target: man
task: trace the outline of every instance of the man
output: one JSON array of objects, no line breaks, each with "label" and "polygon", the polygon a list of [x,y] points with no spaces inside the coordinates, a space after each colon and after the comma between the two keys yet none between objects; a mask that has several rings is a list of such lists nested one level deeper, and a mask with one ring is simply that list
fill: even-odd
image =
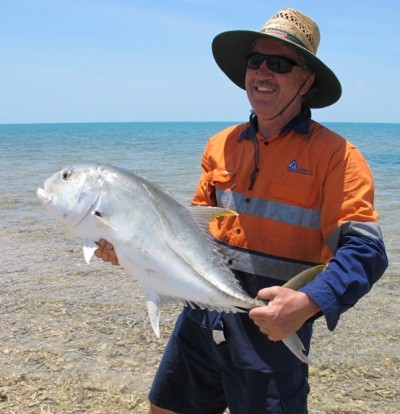
[{"label": "man", "polygon": [[[284,413],[307,414],[307,368],[280,341],[296,330],[308,352],[313,320],[321,315],[325,317],[329,329],[334,330],[341,313],[353,306],[381,276],[387,267],[387,259],[373,203],[374,197],[373,180],[368,166],[361,154],[346,140],[312,120],[310,108],[326,107],[337,101],[341,94],[341,86],[333,72],[315,56],[319,41],[319,28],[310,18],[293,9],[283,9],[266,22],[261,32],[233,31],[220,34],[213,40],[213,54],[218,65],[233,82],[246,91],[252,110],[249,123],[230,127],[210,139],[203,155],[202,164],[203,171],[192,204],[230,207],[237,211],[240,216],[213,220],[210,224],[210,231],[240,281],[249,294],[269,301],[269,305],[240,314],[224,314],[187,308],[180,315],[165,352],[150,393],[150,413],[219,414],[228,406],[232,414]],[[280,286],[300,271],[317,264],[330,262],[328,268],[298,292]],[[101,241],[97,255],[107,261],[118,263],[111,245]]]}]

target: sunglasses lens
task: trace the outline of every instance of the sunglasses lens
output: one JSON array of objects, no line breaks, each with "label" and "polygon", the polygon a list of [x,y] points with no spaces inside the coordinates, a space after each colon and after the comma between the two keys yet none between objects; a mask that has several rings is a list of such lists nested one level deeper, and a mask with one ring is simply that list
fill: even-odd
[{"label": "sunglasses lens", "polygon": [[261,65],[265,58],[265,56],[257,53],[256,53],[248,56],[248,59],[247,64],[250,69],[258,69]]},{"label": "sunglasses lens", "polygon": [[268,68],[274,72],[279,73],[287,73],[291,72],[292,68],[294,65],[289,61],[282,57],[276,56],[271,56],[267,58],[267,64]]},{"label": "sunglasses lens", "polygon": [[287,73],[291,72],[292,68],[297,65],[297,63],[287,58],[280,56],[269,55],[265,55],[258,53],[253,53],[248,56],[247,64],[248,68],[255,70],[259,68],[263,62],[265,60],[269,69],[276,73]]}]

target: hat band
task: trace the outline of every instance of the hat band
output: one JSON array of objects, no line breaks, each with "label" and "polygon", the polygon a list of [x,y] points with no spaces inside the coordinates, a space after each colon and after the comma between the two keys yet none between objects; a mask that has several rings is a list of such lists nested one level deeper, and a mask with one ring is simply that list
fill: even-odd
[{"label": "hat band", "polygon": [[276,37],[278,37],[287,40],[300,46],[305,49],[310,50],[305,46],[306,45],[297,38],[289,33],[279,29],[270,28],[266,28],[261,31],[266,34],[270,34]]}]

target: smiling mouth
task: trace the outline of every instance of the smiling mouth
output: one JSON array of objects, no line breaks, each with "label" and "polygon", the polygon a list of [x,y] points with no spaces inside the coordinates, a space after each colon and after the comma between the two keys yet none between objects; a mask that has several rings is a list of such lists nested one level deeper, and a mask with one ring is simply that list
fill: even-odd
[{"label": "smiling mouth", "polygon": [[255,89],[259,92],[267,93],[271,93],[275,91],[276,90],[272,88],[267,86],[255,86]]}]

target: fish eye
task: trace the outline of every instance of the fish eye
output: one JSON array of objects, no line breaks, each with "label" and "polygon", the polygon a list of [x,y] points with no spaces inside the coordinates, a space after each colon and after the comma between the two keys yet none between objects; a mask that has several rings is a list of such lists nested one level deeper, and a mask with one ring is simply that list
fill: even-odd
[{"label": "fish eye", "polygon": [[61,178],[63,181],[67,181],[71,176],[72,174],[72,170],[70,169],[68,169],[64,171],[61,174]]}]

